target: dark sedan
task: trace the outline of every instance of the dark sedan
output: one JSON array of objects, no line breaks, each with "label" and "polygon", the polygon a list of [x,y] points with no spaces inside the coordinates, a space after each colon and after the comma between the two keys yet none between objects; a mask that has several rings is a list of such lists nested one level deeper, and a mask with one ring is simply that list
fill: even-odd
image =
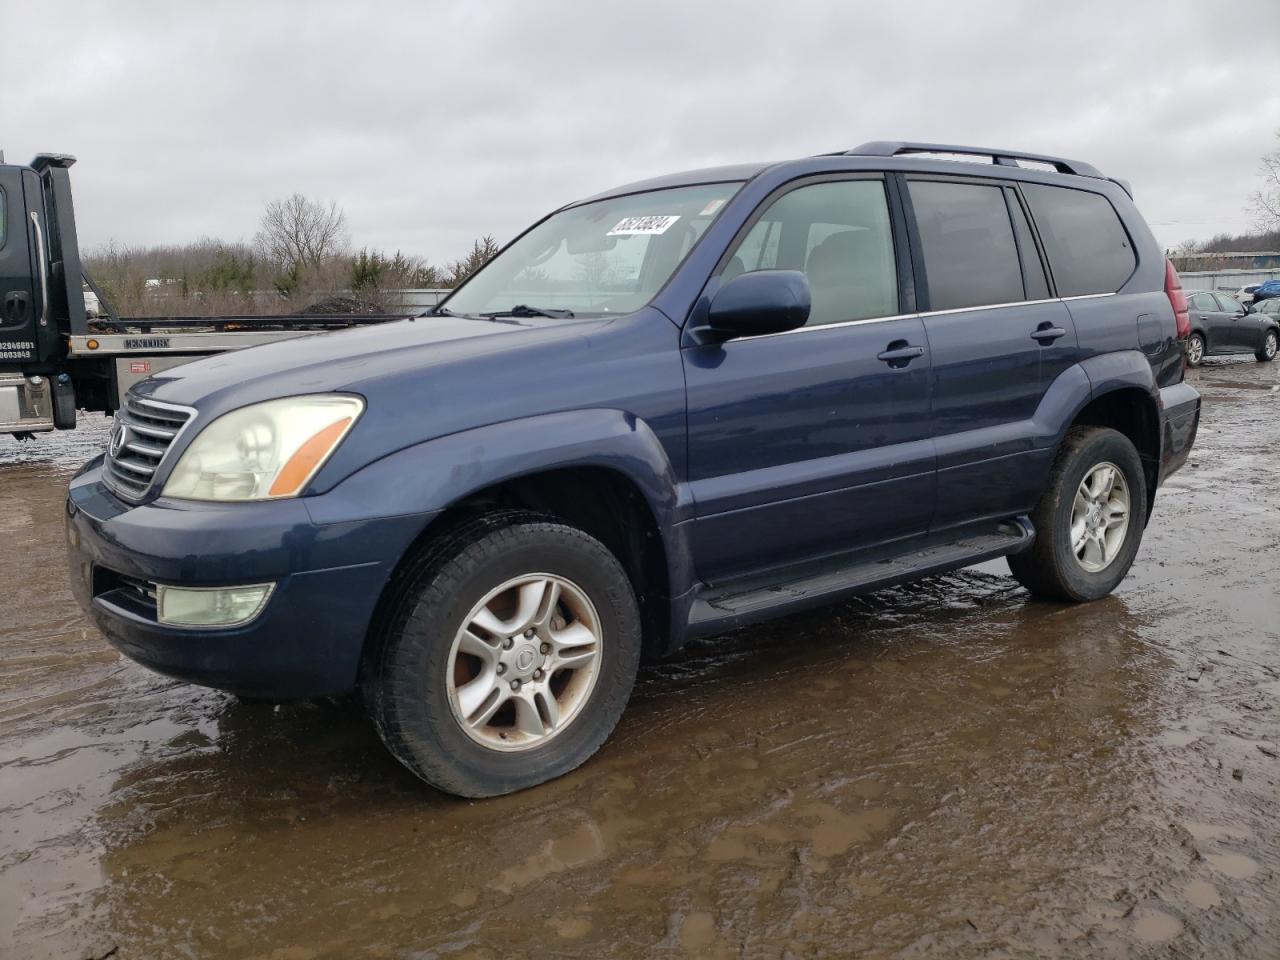
[{"label": "dark sedan", "polygon": [[1228,294],[1199,291],[1188,294],[1188,306],[1192,331],[1185,346],[1189,366],[1198,366],[1207,355],[1253,354],[1258,361],[1270,361],[1275,358],[1280,340],[1280,316],[1273,310],[1264,313],[1262,308],[1279,301],[1262,301],[1252,309],[1247,309]]}]

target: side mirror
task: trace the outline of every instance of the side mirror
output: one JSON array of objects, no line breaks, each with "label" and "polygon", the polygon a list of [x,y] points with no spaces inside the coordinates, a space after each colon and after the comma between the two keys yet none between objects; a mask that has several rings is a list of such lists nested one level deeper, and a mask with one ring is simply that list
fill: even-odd
[{"label": "side mirror", "polygon": [[802,271],[782,270],[764,270],[741,274],[723,285],[714,295],[708,310],[707,323],[711,329],[727,338],[778,333],[798,328],[806,324],[811,308],[811,292],[807,276]]}]

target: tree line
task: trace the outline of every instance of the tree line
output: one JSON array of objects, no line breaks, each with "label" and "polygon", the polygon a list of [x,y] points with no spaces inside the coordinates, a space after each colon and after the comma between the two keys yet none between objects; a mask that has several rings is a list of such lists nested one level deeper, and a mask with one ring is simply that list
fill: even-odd
[{"label": "tree line", "polygon": [[396,292],[404,289],[453,288],[494,257],[500,246],[492,236],[484,235],[462,256],[443,265],[428,264],[422,257],[367,248],[353,251],[345,213],[337,203],[325,203],[297,194],[267,203],[252,242],[202,238],[186,244],[125,246],[112,242],[86,253],[82,265],[120,315],[149,316],[274,315],[299,312],[384,313],[401,309]]}]

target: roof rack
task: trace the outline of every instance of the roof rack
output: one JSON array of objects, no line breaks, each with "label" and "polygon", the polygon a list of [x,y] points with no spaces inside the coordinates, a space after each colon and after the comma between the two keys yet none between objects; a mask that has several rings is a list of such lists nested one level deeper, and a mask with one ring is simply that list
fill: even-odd
[{"label": "roof rack", "polygon": [[860,156],[890,157],[918,153],[943,153],[990,158],[995,165],[1018,166],[1019,159],[1051,165],[1057,172],[1102,179],[1107,179],[1098,169],[1088,163],[1051,156],[1002,149],[918,142],[884,141],[871,141],[845,152],[845,155]]}]

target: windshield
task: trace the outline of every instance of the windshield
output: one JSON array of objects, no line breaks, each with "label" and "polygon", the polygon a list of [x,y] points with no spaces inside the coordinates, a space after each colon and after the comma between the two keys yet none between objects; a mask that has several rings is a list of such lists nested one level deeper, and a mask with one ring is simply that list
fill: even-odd
[{"label": "windshield", "polygon": [[632,312],[647,303],[663,286],[716,215],[742,183],[732,182],[657,190],[584,204],[556,213],[518,239],[443,303],[443,308],[455,314],[475,315],[513,312],[520,316],[569,311],[575,315]]}]

